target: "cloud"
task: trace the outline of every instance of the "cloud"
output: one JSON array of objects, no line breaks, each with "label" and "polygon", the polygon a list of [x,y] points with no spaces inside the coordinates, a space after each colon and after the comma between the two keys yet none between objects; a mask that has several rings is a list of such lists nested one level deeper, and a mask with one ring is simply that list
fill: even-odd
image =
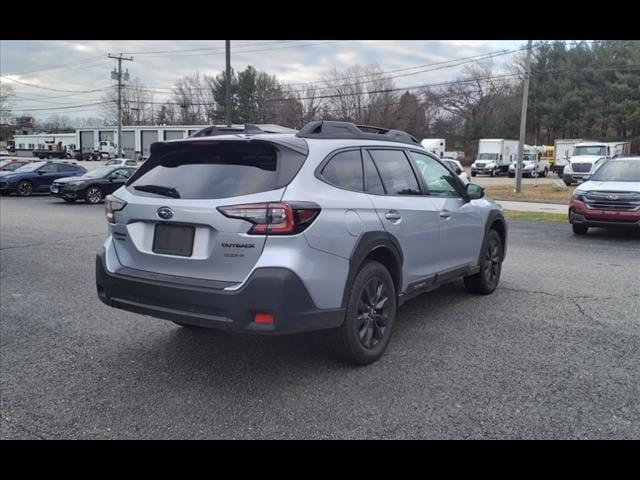
[{"label": "cloud", "polygon": [[[202,41],[198,40],[178,41],[133,40],[121,41],[75,41],[3,41],[0,47],[0,70],[5,77],[56,90],[102,90],[98,92],[77,93],[57,92],[13,83],[17,93],[13,109],[18,110],[31,109],[32,113],[43,118],[51,114],[75,116],[98,116],[100,107],[88,106],[77,113],[72,110],[42,110],[70,105],[82,105],[100,101],[103,93],[114,86],[109,73],[116,66],[116,62],[107,58],[107,53],[133,55],[134,61],[122,64],[129,70],[132,79],[137,77],[148,87],[169,89],[177,78],[197,72],[216,75],[225,68],[224,41]],[[463,67],[405,69],[522,46],[524,41],[463,40],[397,41],[364,40],[356,41],[285,41],[267,40],[259,41],[239,40],[231,42],[232,66],[237,71],[251,65],[257,69],[277,76],[284,83],[297,84],[292,88],[303,88],[300,83],[321,81],[324,74],[334,68],[341,70],[353,65],[377,64],[386,71],[404,70],[394,74],[396,86],[405,87],[452,80],[462,72]],[[505,69],[512,54],[494,58],[493,64],[496,68]],[[168,99],[166,94],[156,93],[155,102]]]}]

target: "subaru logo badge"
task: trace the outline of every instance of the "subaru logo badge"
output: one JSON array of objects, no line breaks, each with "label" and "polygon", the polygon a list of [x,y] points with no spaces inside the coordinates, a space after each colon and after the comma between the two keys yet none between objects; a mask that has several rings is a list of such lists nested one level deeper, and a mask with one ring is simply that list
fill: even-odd
[{"label": "subaru logo badge", "polygon": [[606,197],[610,200],[617,200],[619,196],[611,194],[613,195],[609,195]]},{"label": "subaru logo badge", "polygon": [[173,211],[170,208],[166,207],[162,207],[157,210],[157,214],[161,219],[168,220],[172,218],[174,214],[173,215]]}]

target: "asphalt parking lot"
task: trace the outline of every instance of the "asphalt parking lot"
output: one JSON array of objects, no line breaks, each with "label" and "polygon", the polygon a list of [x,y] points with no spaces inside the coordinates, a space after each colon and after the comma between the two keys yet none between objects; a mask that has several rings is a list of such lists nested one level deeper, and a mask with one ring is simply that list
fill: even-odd
[{"label": "asphalt parking lot", "polygon": [[594,230],[585,237],[574,237],[568,223],[511,221],[508,253],[499,289],[491,296],[471,296],[458,281],[402,306],[389,350],[379,362],[359,369],[342,363],[329,354],[324,336],[316,334],[276,337],[247,336],[216,331],[187,331],[167,322],[107,308],[97,299],[94,282],[94,256],[107,234],[102,205],[69,204],[43,194],[29,198],[0,197],[0,438],[640,438],[640,234]]}]

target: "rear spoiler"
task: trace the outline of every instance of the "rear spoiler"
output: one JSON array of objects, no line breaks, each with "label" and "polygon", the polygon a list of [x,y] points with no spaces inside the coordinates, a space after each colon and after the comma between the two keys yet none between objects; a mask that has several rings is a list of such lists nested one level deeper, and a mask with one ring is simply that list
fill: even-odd
[{"label": "rear spoiler", "polygon": [[197,140],[189,141],[188,138],[182,141],[165,141],[152,143],[150,147],[150,156],[136,171],[128,180],[125,185],[129,185],[156,166],[159,162],[154,159],[172,151],[178,151],[187,148],[207,147],[229,143],[254,143],[271,145],[291,150],[306,157],[309,151],[308,146],[305,140],[294,136],[283,136],[275,138],[265,137],[258,138],[254,137],[239,137],[232,139],[227,139],[221,140],[213,138],[210,140]]}]

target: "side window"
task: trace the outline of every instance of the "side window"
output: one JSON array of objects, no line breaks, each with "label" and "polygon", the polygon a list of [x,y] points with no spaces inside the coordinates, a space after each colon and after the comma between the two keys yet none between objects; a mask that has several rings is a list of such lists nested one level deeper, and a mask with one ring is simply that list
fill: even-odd
[{"label": "side window", "polygon": [[48,173],[56,173],[59,171],[56,164],[47,164],[37,169],[41,172]]},{"label": "side window", "polygon": [[58,164],[58,171],[63,172],[75,172],[77,169],[77,167],[73,165],[60,164],[59,166]]},{"label": "side window", "polygon": [[365,181],[365,192],[375,194],[380,194],[384,195],[385,191],[379,174],[368,152],[365,152],[363,156],[363,162]]},{"label": "side window", "polygon": [[119,169],[112,172],[110,176],[119,179],[125,179],[129,177],[131,173],[131,170],[127,169]]},{"label": "side window", "polygon": [[424,180],[430,195],[456,197],[460,196],[455,187],[456,181],[451,171],[449,170],[432,158],[426,155],[411,151],[410,154]]},{"label": "side window", "polygon": [[381,176],[387,194],[392,195],[412,195],[421,194],[417,179],[406,156],[402,150],[376,150],[369,151]]},{"label": "side window", "polygon": [[322,171],[322,177],[330,183],[336,186],[350,190],[363,191],[363,175],[361,155],[360,150],[349,150],[334,155],[325,166]]},{"label": "side window", "polygon": [[136,166],[136,162],[134,160],[130,160],[125,162],[126,164],[127,165],[132,166]]}]

